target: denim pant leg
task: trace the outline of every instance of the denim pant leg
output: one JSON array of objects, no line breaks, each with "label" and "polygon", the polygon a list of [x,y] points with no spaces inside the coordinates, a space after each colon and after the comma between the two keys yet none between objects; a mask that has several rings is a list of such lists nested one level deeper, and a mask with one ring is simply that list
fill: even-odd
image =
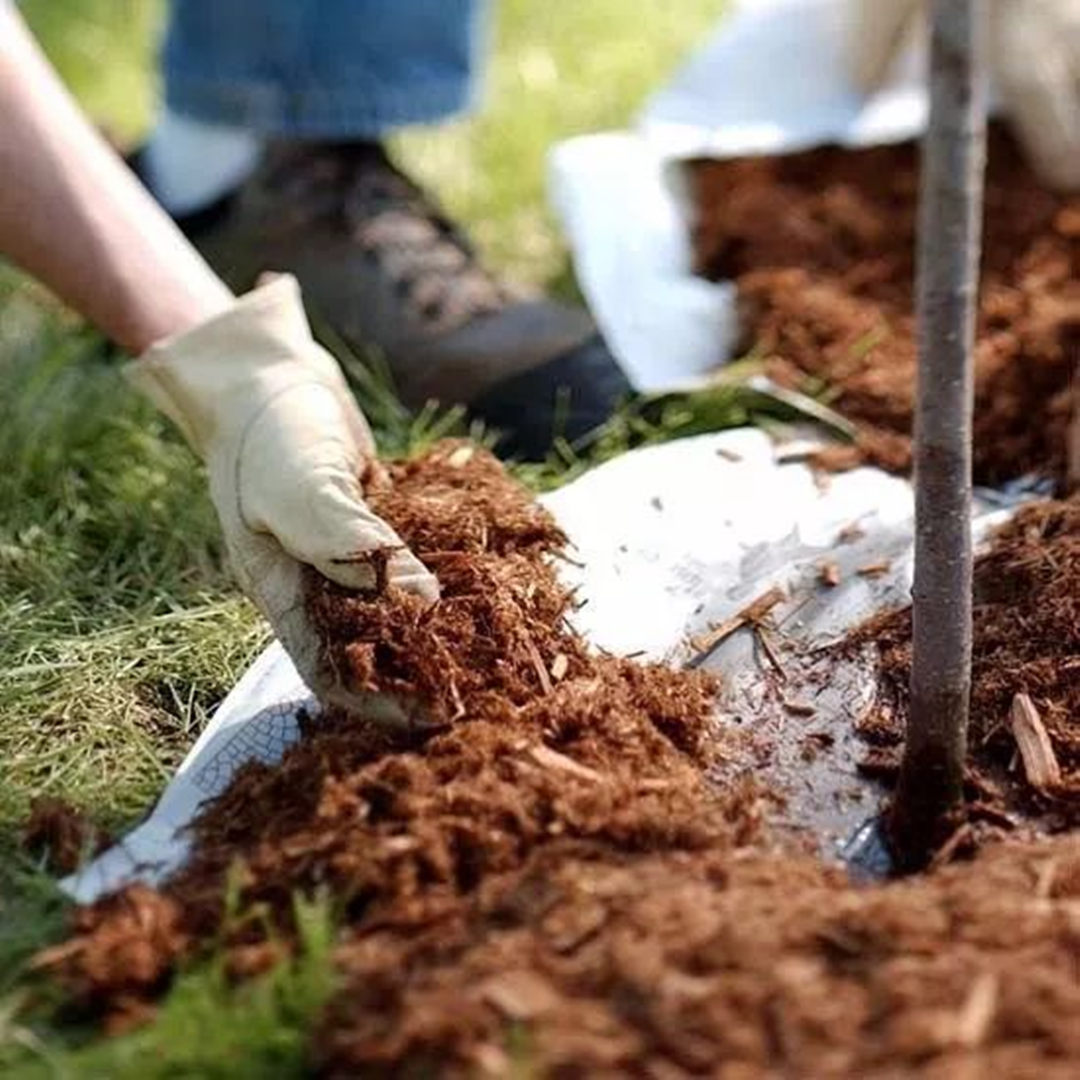
[{"label": "denim pant leg", "polygon": [[205,121],[243,126],[264,135],[350,139],[378,137],[399,126],[443,120],[467,107],[472,99],[474,58],[486,29],[487,0],[173,0],[164,56],[166,99],[170,109]]}]

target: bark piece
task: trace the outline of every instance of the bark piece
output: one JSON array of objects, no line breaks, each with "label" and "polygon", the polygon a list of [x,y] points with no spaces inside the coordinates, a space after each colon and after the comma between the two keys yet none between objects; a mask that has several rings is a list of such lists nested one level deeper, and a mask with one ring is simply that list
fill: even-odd
[{"label": "bark piece", "polygon": [[827,561],[820,564],[818,571],[818,580],[821,585],[826,587],[833,588],[839,585],[841,578],[839,567],[834,561]]},{"label": "bark piece", "polygon": [[1017,693],[1013,700],[1009,719],[1010,729],[1018,745],[1026,778],[1031,785],[1041,791],[1061,784],[1061,771],[1049,735],[1031,698],[1026,693]]},{"label": "bark piece", "polygon": [[958,1016],[954,1037],[955,1044],[965,1049],[975,1049],[984,1043],[991,1028],[997,1008],[999,992],[999,978],[994,972],[985,972],[977,977]]},{"label": "bark piece", "polygon": [[871,578],[880,576],[888,572],[892,563],[888,560],[879,560],[862,566],[857,569],[857,573],[861,576]]},{"label": "bark piece", "polygon": [[535,763],[543,768],[560,771],[589,782],[600,782],[603,778],[599,772],[580,763],[570,757],[543,745],[537,745],[530,749],[529,755]]},{"label": "bark piece", "polygon": [[482,995],[487,1002],[508,1018],[515,1021],[530,1020],[558,1006],[558,998],[551,985],[533,972],[522,970],[498,975],[488,980],[482,990]]}]

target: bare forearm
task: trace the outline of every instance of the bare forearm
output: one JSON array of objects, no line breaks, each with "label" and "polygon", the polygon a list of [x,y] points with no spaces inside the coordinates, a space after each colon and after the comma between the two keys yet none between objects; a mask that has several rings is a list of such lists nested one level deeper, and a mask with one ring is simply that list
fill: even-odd
[{"label": "bare forearm", "polygon": [[123,347],[137,354],[158,340],[194,326],[229,305],[231,294],[87,121],[59,81],[17,15],[0,4],[0,253],[22,266]]}]

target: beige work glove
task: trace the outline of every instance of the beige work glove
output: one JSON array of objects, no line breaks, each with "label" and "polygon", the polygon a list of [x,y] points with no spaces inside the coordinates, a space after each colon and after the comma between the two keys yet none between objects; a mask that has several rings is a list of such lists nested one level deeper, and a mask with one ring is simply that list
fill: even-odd
[{"label": "beige work glove", "polygon": [[[1001,98],[1004,112],[1024,145],[1032,165],[1046,183],[1060,189],[1080,189],[1080,0],[985,0],[989,22],[988,57],[991,77]],[[919,29],[925,6],[923,0],[848,0],[846,52],[850,74],[864,93],[876,89],[887,74],[896,55]]]},{"label": "beige work glove", "polygon": [[438,581],[404,546],[398,535],[366,506],[359,478],[375,453],[371,434],[347,387],[337,363],[311,336],[295,278],[281,275],[242,298],[228,310],[188,332],[155,345],[128,367],[129,377],[180,429],[207,466],[211,493],[237,580],[265,615],[305,681],[321,700],[359,707],[362,703],[345,692],[325,663],[305,609],[302,575],[305,563],[344,587],[362,590],[375,586],[375,570],[364,553],[393,550],[387,566],[387,581],[433,602],[438,598]]}]

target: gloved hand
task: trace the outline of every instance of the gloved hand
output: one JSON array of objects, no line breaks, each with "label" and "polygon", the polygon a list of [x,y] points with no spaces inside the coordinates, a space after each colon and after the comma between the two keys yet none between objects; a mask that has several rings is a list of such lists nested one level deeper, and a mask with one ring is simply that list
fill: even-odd
[{"label": "gloved hand", "polygon": [[247,294],[231,308],[193,330],[155,345],[127,369],[132,382],[174,421],[207,465],[212,496],[238,583],[264,613],[303,678],[321,700],[357,706],[328,669],[305,611],[302,576],[305,563],[346,588],[365,589],[375,585],[375,569],[365,554],[389,550],[387,581],[433,602],[438,598],[438,583],[388,525],[366,507],[359,479],[366,465],[374,461],[374,442],[335,361],[311,336],[295,279],[283,275]]},{"label": "gloved hand", "polygon": [[[1060,189],[1080,189],[1080,0],[987,0],[989,22],[988,59],[990,74],[1001,97],[1006,117],[1013,123],[1035,169],[1047,184]],[[851,75],[864,93],[875,90],[888,72],[892,60],[914,32],[925,7],[923,0],[849,0],[845,49]]]}]

